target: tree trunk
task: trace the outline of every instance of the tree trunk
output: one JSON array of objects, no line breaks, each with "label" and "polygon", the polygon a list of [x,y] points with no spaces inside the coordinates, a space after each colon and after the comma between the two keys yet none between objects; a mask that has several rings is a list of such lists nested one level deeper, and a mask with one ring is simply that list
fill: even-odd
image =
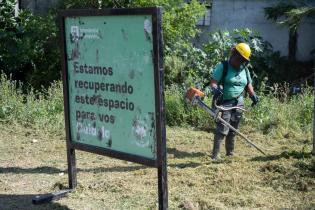
[{"label": "tree trunk", "polygon": [[298,36],[297,30],[290,29],[289,32],[289,38],[288,55],[289,59],[295,61],[296,59],[297,44],[297,40]]},{"label": "tree trunk", "polygon": [[[314,117],[313,122],[313,149],[312,153],[315,157],[315,106],[313,109],[313,119]],[[314,75],[314,90],[315,88],[315,73]],[[314,105],[315,103],[315,98],[314,100]]]}]

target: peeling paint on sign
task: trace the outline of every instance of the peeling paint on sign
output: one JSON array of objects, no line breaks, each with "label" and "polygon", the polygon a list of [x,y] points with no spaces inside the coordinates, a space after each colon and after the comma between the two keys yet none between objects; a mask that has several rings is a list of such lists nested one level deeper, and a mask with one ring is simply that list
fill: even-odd
[{"label": "peeling paint on sign", "polygon": [[[149,139],[153,138],[151,137],[155,138],[155,122],[154,113],[149,112],[147,115],[141,115],[141,110],[138,109],[138,113],[140,113],[134,118],[132,126],[132,133],[135,138],[135,142],[137,146],[142,147],[151,147]],[[156,146],[153,143],[154,147]]]},{"label": "peeling paint on sign", "polygon": [[151,20],[150,20],[146,18],[144,22],[144,28],[145,36],[147,40],[147,41],[151,41],[152,40],[151,35],[152,37],[152,25]]},{"label": "peeling paint on sign", "polygon": [[148,127],[146,123],[143,120],[137,119],[133,122],[132,128],[132,132],[135,137],[135,143],[140,147],[147,147],[149,146],[149,142],[147,138],[145,138],[147,135],[148,131]]},{"label": "peeling paint on sign", "polygon": [[144,22],[144,29],[147,33],[151,34],[152,32],[152,25],[151,20],[150,20],[146,18]]}]

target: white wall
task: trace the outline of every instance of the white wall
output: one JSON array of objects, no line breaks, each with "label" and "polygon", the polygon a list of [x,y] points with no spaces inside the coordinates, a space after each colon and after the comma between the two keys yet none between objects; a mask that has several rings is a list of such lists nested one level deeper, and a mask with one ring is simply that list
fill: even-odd
[{"label": "white wall", "polygon": [[23,9],[27,9],[31,10],[34,14],[46,14],[49,9],[57,4],[59,0],[21,0],[21,8]]},{"label": "white wall", "polygon": [[[264,8],[275,4],[279,1],[261,0],[213,0],[213,4],[211,14],[211,22],[209,27],[204,27],[204,32],[197,42],[201,42],[208,38],[207,32],[212,32],[220,29],[224,29],[233,30],[231,29],[246,27],[258,31],[263,38],[271,43],[275,50],[279,50],[283,56],[288,54],[288,30],[286,27],[280,26],[265,17]],[[309,54],[312,49],[315,49],[315,22],[307,20],[303,22],[298,30],[298,39],[297,60],[308,60],[314,58]],[[315,5],[315,0],[309,1],[311,5]]]},{"label": "white wall", "polygon": [[314,50],[315,48],[315,20],[306,20],[302,22],[298,29],[298,34],[297,53],[297,58],[300,59],[304,60],[310,58],[315,58],[315,54],[311,55],[310,56],[310,51]]},{"label": "white wall", "polygon": [[[221,29],[225,29],[232,30],[232,29],[245,27],[257,30],[263,38],[271,43],[275,50],[279,50],[283,56],[288,54],[288,29],[278,25],[272,21],[265,18],[264,8],[275,4],[279,1],[277,0],[213,0],[213,5],[210,14],[210,26],[206,26],[202,27],[204,33],[199,36],[195,41],[200,44],[208,40],[209,37],[208,32],[212,32]],[[315,20],[310,20],[308,19],[302,23],[298,30],[297,57],[298,60],[308,60],[315,57],[310,55],[310,51],[315,48]],[[59,0],[21,0],[21,4],[22,8],[27,8],[31,10],[36,14],[45,14],[49,8],[56,4]],[[308,0],[308,4],[315,6],[315,0]]]}]

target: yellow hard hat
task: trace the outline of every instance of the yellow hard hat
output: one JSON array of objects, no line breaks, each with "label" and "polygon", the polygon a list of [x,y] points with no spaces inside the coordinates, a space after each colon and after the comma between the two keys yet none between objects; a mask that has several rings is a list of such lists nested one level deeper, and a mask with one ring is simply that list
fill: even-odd
[{"label": "yellow hard hat", "polygon": [[240,55],[248,61],[250,60],[249,58],[251,54],[251,50],[248,44],[244,43],[240,43],[236,45],[235,48],[240,54]]}]

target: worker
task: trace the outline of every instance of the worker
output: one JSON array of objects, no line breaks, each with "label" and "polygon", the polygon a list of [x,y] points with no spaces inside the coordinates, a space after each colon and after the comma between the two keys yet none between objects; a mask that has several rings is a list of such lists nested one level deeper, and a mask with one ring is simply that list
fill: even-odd
[{"label": "worker", "polygon": [[[259,101],[259,99],[255,93],[252,84],[252,80],[246,65],[250,60],[251,50],[247,43],[239,43],[232,48],[230,57],[228,61],[223,61],[217,65],[213,71],[210,85],[213,95],[213,101],[216,101],[218,105],[225,107],[231,107],[236,106],[244,108],[244,99],[243,92],[247,91],[252,101],[252,105],[256,105]],[[221,142],[225,137],[226,156],[233,156],[234,152],[235,138],[236,133],[220,122],[217,122],[214,139],[213,149],[211,158],[214,160],[220,159],[219,155]],[[231,124],[234,128],[238,129],[242,115],[242,111],[238,109],[231,110],[222,112],[222,118],[227,122]],[[222,85],[224,89],[220,89]]]}]

